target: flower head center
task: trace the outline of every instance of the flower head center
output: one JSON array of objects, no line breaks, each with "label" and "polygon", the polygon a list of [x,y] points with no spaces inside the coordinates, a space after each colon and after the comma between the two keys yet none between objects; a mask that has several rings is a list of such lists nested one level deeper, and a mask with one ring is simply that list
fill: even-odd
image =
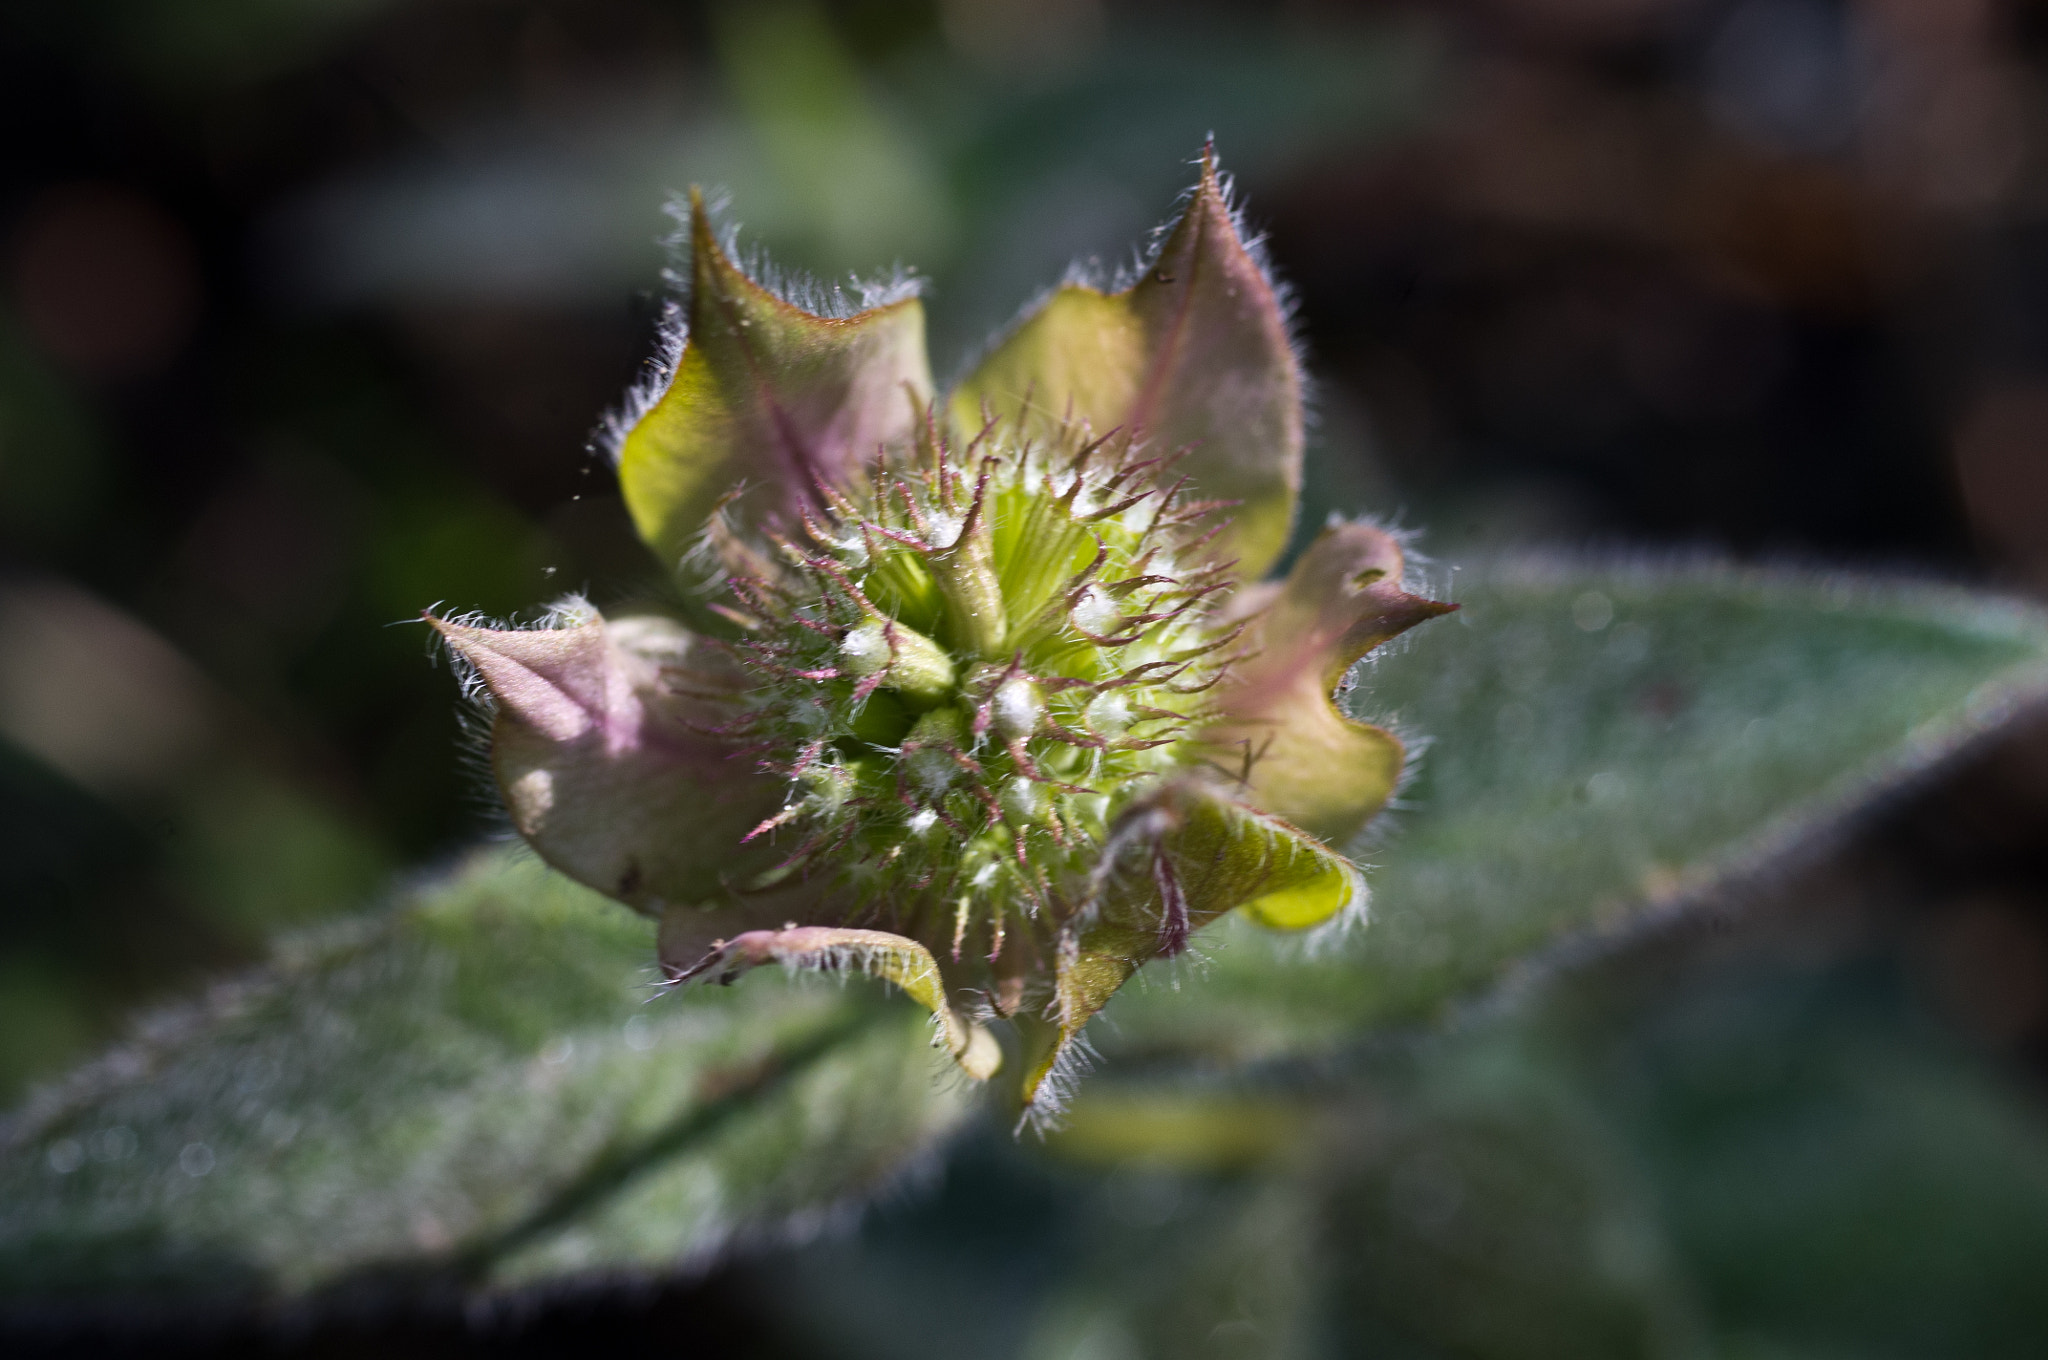
[{"label": "flower head center", "polygon": [[1206,506],[1191,505],[1128,440],[1071,433],[1048,449],[1000,445],[965,458],[933,438],[913,466],[884,468],[778,544],[781,560],[774,575],[734,571],[728,585],[750,628],[735,649],[762,682],[745,700],[744,726],[765,763],[789,779],[788,804],[755,831],[789,848],[765,882],[829,873],[887,927],[927,936],[943,915],[958,959],[968,950],[996,958],[1021,925],[1060,923],[1079,909],[1118,808],[1184,759],[1185,739],[1207,720],[1206,699],[1225,674],[1236,633],[1213,621],[1211,604],[1230,587],[1226,566],[1199,558]]}]

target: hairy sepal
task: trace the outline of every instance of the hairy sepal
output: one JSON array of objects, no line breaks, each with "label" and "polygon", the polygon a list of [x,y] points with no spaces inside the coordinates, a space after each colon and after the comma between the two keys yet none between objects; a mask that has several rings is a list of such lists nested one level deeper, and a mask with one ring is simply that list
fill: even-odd
[{"label": "hairy sepal", "polygon": [[659,398],[624,432],[618,451],[621,487],[639,533],[669,566],[691,576],[694,550],[715,511],[744,539],[795,531],[802,514],[822,508],[827,489],[849,486],[866,466],[907,447],[932,390],[921,304],[914,296],[844,318],[816,316],[775,295],[742,272],[721,247],[706,217],[700,193],[692,192],[690,218],[691,277],[687,338]]},{"label": "hairy sepal", "polygon": [[1136,284],[1115,294],[1075,282],[1060,287],[992,351],[952,395],[955,426],[970,431],[981,426],[983,407],[1036,435],[1070,421],[1086,421],[1097,433],[1120,427],[1145,441],[1154,455],[1181,454],[1173,475],[1189,477],[1195,498],[1233,502],[1234,509],[1208,550],[1219,560],[1236,560],[1241,578],[1257,579],[1277,560],[1289,535],[1301,480],[1303,437],[1301,376],[1280,297],[1257,258],[1241,238],[1210,151],[1204,153],[1201,176],[1181,216]]},{"label": "hairy sepal", "polygon": [[859,972],[888,981],[935,1016],[939,1043],[948,1050],[963,1071],[976,1080],[985,1080],[1001,1068],[1001,1051],[992,1034],[960,1013],[948,1000],[944,978],[932,953],[917,941],[890,932],[842,927],[804,926],[749,930],[728,940],[715,940],[699,954],[692,937],[703,923],[683,922],[673,931],[665,919],[661,942],[663,965],[673,983],[701,979],[726,982],[751,968],[774,962],[795,970]]},{"label": "hairy sepal", "polygon": [[1078,1038],[1086,1024],[1145,962],[1181,953],[1193,933],[1233,910],[1268,928],[1300,931],[1365,908],[1367,889],[1355,865],[1280,818],[1236,800],[1200,779],[1168,780],[1121,814],[1105,850],[1090,908],[1063,937],[1052,1001],[1026,1030],[1028,1053],[1023,1092],[1027,1119],[1053,1114],[1071,1082]]},{"label": "hairy sepal", "polygon": [[1245,798],[1331,844],[1344,845],[1385,805],[1399,782],[1405,754],[1399,738],[1381,728],[1353,720],[1338,709],[1332,695],[1350,667],[1372,650],[1407,629],[1456,608],[1403,590],[1403,554],[1396,538],[1366,522],[1328,526],[1304,553],[1279,589],[1260,596],[1246,636],[1251,653],[1239,662],[1216,698],[1220,719],[1203,734],[1216,765],[1237,775]]},{"label": "hairy sepal", "polygon": [[680,626],[663,618],[591,619],[571,627],[527,630],[491,629],[429,618],[456,656],[471,668],[495,701],[491,762],[513,825],[544,860],[573,879],[656,916],[668,905],[721,899],[726,881],[768,867],[773,855],[766,847],[741,847],[743,836],[782,803],[784,787],[707,729],[729,713],[714,696],[735,682],[721,659]]}]

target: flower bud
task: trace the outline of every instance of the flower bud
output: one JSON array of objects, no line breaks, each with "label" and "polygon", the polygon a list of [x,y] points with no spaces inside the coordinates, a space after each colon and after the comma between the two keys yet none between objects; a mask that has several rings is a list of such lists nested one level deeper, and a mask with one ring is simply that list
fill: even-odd
[{"label": "flower bud", "polygon": [[1121,625],[1123,615],[1112,598],[1098,588],[1089,585],[1072,608],[1072,617],[1075,625],[1085,633],[1099,637],[1113,635]]},{"label": "flower bud", "polygon": [[553,865],[662,919],[661,956],[670,981],[731,976],[762,964],[872,972],[933,1011],[940,1040],[971,1077],[993,1073],[1002,1051],[955,1003],[978,997],[1017,1031],[1022,1101],[1042,1114],[1070,1083],[1081,1028],[1139,966],[1186,951],[1192,933],[1231,911],[1277,929],[1306,929],[1364,905],[1358,870],[1337,852],[1387,800],[1402,773],[1402,743],[1336,708],[1331,694],[1362,654],[1446,606],[1402,592],[1399,541],[1368,524],[1337,525],[1303,553],[1286,582],[1255,585],[1289,540],[1301,472],[1301,380],[1280,297],[1241,234],[1210,152],[1199,185],[1135,282],[1113,293],[1074,283],[1052,293],[942,402],[934,398],[917,300],[904,292],[852,316],[815,316],[743,274],[692,200],[690,298],[656,385],[614,425],[622,488],[636,524],[725,641],[703,648],[673,623],[587,620],[535,633],[436,624],[495,698],[493,761],[515,825]]},{"label": "flower bud", "polygon": [[931,799],[937,799],[962,779],[964,771],[957,758],[965,739],[965,724],[958,710],[948,706],[933,709],[920,717],[904,741],[905,767],[915,782]]},{"label": "flower bud", "polygon": [[928,706],[939,702],[952,692],[956,677],[953,661],[937,643],[905,625],[879,617],[850,630],[840,645],[841,669],[858,680],[881,674],[883,684],[910,699]]},{"label": "flower bud", "polygon": [[1038,686],[1030,680],[1022,677],[1014,677],[1005,681],[997,688],[992,701],[992,723],[998,735],[1006,742],[1023,742],[1035,735],[1045,714],[1045,705]]}]

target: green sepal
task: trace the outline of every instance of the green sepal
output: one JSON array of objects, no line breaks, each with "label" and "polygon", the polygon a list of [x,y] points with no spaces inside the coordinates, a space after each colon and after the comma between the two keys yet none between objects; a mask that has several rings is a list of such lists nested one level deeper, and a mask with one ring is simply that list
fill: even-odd
[{"label": "green sepal", "polygon": [[1107,851],[1093,918],[1068,933],[1058,965],[1053,996],[1040,1024],[1025,1027],[1029,1056],[1022,1094],[1027,1107],[1046,1108],[1063,1098],[1069,1053],[1085,1025],[1146,960],[1180,953],[1192,933],[1233,910],[1268,928],[1300,931],[1364,907],[1368,891],[1354,864],[1277,817],[1232,800],[1197,780],[1175,780],[1154,790],[1120,816]]},{"label": "green sepal", "polygon": [[1147,441],[1154,456],[1184,451],[1166,476],[1188,476],[1195,499],[1235,502],[1229,522],[1211,542],[1216,558],[1237,560],[1243,578],[1257,579],[1277,560],[1289,536],[1302,478],[1302,381],[1281,301],[1261,265],[1240,237],[1210,152],[1205,151],[1200,178],[1181,217],[1139,281],[1114,294],[1077,282],[1061,286],[988,355],[950,397],[954,426],[969,433],[982,427],[984,407],[1032,438],[1047,438],[1072,421],[1085,421],[1098,435],[1119,427]]},{"label": "green sepal", "polygon": [[[1001,1048],[984,1028],[961,1015],[947,998],[944,978],[931,952],[917,941],[889,932],[856,928],[791,926],[780,930],[750,930],[731,939],[714,941],[709,949],[694,959],[676,945],[682,934],[701,932],[702,927],[691,919],[692,931],[672,931],[665,919],[661,942],[662,961],[675,982],[701,977],[725,983],[747,969],[774,962],[796,970],[857,971],[888,981],[932,1014],[938,1028],[938,1041],[970,1077],[984,1081],[1001,1067]],[[686,909],[678,915],[695,916]]]},{"label": "green sepal", "polygon": [[802,514],[822,508],[825,488],[847,487],[881,455],[906,449],[932,390],[921,304],[914,296],[845,318],[815,316],[773,294],[742,272],[719,246],[697,191],[692,191],[690,217],[691,273],[687,339],[659,398],[626,430],[618,450],[620,479],[627,506],[642,537],[666,563],[694,581],[709,569],[686,561],[719,510],[744,543],[764,531],[794,532]]},{"label": "green sepal", "polygon": [[1328,526],[1297,562],[1284,583],[1252,617],[1247,635],[1248,651],[1216,698],[1221,718],[1204,735],[1215,763],[1237,775],[1247,799],[1334,845],[1346,844],[1389,801],[1402,775],[1406,751],[1398,738],[1381,728],[1354,720],[1336,709],[1332,693],[1350,668],[1371,650],[1409,628],[1456,608],[1403,591],[1402,549],[1391,535],[1367,523]]}]

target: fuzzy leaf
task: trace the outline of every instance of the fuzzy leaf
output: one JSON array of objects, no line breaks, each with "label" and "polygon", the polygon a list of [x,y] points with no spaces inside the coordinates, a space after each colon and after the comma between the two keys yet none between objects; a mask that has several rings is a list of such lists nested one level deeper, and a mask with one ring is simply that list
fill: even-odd
[{"label": "fuzzy leaf", "polygon": [[693,192],[690,219],[692,266],[687,339],[659,398],[625,431],[618,450],[621,488],[640,535],[671,568],[682,567],[717,508],[739,487],[748,488],[726,511],[743,536],[766,527],[793,531],[800,513],[823,505],[818,486],[843,487],[884,451],[905,447],[932,391],[921,303],[913,296],[842,319],[811,315],[750,280],[726,255],[708,223],[700,195]]},{"label": "fuzzy leaf", "polygon": [[[1035,1360],[1106,1354],[1162,1360],[1215,1353],[1290,1356],[1454,1355],[1482,1360],[1760,1355],[2033,1357],[2048,1321],[2039,1272],[2048,1255],[2048,1137],[2030,1087],[1931,1021],[1908,971],[1871,967],[1870,936],[1858,930],[1852,958],[1818,966],[1810,930],[1787,949],[1768,926],[1736,944],[1722,931],[1657,943],[1446,1033],[1360,1046],[1341,1057],[1234,1072],[1101,1073],[1083,1088],[1064,1130],[1047,1140],[970,1146],[933,1200],[906,1214],[871,1218],[855,1240],[815,1244],[748,1270],[790,1304],[789,1326],[849,1354],[882,1354],[912,1326],[948,1355],[1021,1354]],[[1779,901],[1789,906],[1842,890],[1824,868]]]},{"label": "fuzzy leaf", "polygon": [[1368,662],[1352,706],[1432,741],[1382,848],[1372,851],[1373,926],[1313,958],[1223,921],[1202,942],[1211,961],[1199,988],[1130,988],[1111,1011],[1103,1043],[1110,1052],[1196,1051],[1239,1056],[1337,1043],[1375,1025],[1425,1020],[1534,960],[1566,957],[1633,922],[1679,910],[1731,874],[1756,871],[1906,776],[1941,759],[2048,690],[2048,621],[2021,606],[1950,591],[1897,589],[1725,570],[1608,570],[1512,559],[1458,575],[1462,611]]},{"label": "fuzzy leaf", "polygon": [[643,617],[540,630],[493,630],[429,619],[455,652],[475,669],[499,705],[491,739],[494,771],[514,825],[547,861],[584,884],[655,915],[666,906],[720,899],[725,879],[772,868],[775,853],[767,846],[740,847],[741,839],[782,803],[784,782],[758,773],[747,758],[703,729],[732,716],[703,697],[704,688],[739,684],[691,634],[666,620]]},{"label": "fuzzy leaf", "polygon": [[212,1305],[401,1290],[484,1292],[569,1274],[665,1271],[714,1255],[729,1240],[799,1225],[882,1186],[961,1119],[969,1102],[916,1012],[873,988],[806,988],[763,977],[744,987],[656,996],[650,988],[653,926],[511,852],[489,852],[387,915],[286,945],[270,966],[148,1026],[138,1040],[33,1101],[0,1128],[0,1299],[50,1308],[120,1297],[133,1304]]},{"label": "fuzzy leaf", "polygon": [[1366,523],[1327,527],[1296,563],[1283,584],[1257,612],[1246,635],[1252,654],[1238,665],[1216,702],[1222,720],[1204,734],[1225,769],[1239,761],[1248,800],[1333,844],[1347,843],[1384,807],[1400,780],[1405,754],[1401,741],[1383,729],[1353,720],[1335,708],[1332,692],[1359,658],[1409,628],[1456,608],[1403,591],[1403,553],[1394,537]]},{"label": "fuzzy leaf", "polygon": [[1147,440],[1158,455],[1188,449],[1171,474],[1189,476],[1194,497],[1238,502],[1229,525],[1213,542],[1218,557],[1238,560],[1240,576],[1256,580],[1277,560],[1290,533],[1302,476],[1302,384],[1282,306],[1266,273],[1238,234],[1211,154],[1204,154],[1201,177],[1183,213],[1139,282],[1114,295],[1076,282],[1061,286],[986,357],[950,398],[954,423],[964,431],[979,428],[983,404],[1033,435],[1047,434],[1069,416],[1087,420],[1098,433],[1121,427]]}]

